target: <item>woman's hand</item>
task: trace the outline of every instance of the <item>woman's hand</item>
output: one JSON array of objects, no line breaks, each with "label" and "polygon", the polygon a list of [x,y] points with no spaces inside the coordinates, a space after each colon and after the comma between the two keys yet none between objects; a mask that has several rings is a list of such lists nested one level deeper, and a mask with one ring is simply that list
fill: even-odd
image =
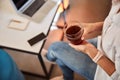
[{"label": "woman's hand", "polygon": [[75,45],[71,43],[69,43],[70,46],[76,50],[79,51],[86,53],[87,53],[88,50],[86,50],[95,46],[90,43],[84,40],[83,40],[81,44],[77,45]]},{"label": "woman's hand", "polygon": [[80,45],[76,45],[69,43],[69,45],[73,48],[78,51],[80,51],[88,55],[92,58],[95,56],[98,50],[97,49],[94,45],[84,40],[83,40],[81,44]]},{"label": "woman's hand", "polygon": [[81,23],[81,25],[84,29],[84,33],[83,34],[82,39],[89,39],[97,37],[99,35],[101,35],[102,30],[103,26],[103,22],[98,22],[94,23]]}]

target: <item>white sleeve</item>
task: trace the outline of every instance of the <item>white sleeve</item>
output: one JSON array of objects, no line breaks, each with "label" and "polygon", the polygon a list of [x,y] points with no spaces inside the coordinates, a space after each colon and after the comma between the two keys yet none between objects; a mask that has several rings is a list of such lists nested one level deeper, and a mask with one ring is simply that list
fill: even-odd
[{"label": "white sleeve", "polygon": [[114,80],[120,80],[120,35],[117,35],[117,38],[115,40],[115,53],[116,51],[115,56],[115,65],[116,71],[112,74],[111,78]]}]

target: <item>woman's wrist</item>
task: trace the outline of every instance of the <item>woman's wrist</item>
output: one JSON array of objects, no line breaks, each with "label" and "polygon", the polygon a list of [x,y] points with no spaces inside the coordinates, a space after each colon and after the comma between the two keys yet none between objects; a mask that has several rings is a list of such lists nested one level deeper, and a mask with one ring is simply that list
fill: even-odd
[{"label": "woman's wrist", "polygon": [[[93,45],[89,44],[88,44],[85,50],[85,51],[92,60],[96,63],[102,68],[103,68],[104,71],[110,76],[116,71],[114,62],[113,62],[106,56],[95,47]],[[109,68],[109,66],[110,66],[110,67]]]},{"label": "woman's wrist", "polygon": [[100,51],[98,51],[96,55],[92,60],[96,63],[102,58],[103,55],[104,57],[104,54]]},{"label": "woman's wrist", "polygon": [[95,47],[93,45],[89,45],[87,49],[86,47],[86,52],[91,59],[96,63],[97,63],[104,54]]},{"label": "woman's wrist", "polygon": [[85,50],[88,56],[92,59],[97,55],[98,49],[92,45],[91,47],[91,45],[85,48],[87,49]]}]

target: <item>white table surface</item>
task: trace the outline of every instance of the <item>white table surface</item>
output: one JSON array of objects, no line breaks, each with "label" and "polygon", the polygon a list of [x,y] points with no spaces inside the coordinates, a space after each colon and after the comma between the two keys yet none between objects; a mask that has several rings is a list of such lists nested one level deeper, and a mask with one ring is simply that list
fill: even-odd
[{"label": "white table surface", "polygon": [[48,31],[54,15],[56,11],[59,4],[56,5],[45,18],[41,23],[37,23],[30,21],[29,25],[28,25],[27,29],[22,31],[9,28],[8,29],[8,25],[10,21],[13,17],[19,16],[14,9],[10,2],[10,0],[0,0],[0,46],[9,47],[15,49],[26,51],[35,53],[39,53],[40,50],[42,46],[43,42],[44,41],[41,41],[36,44],[32,46],[31,47],[27,41],[28,40],[40,33],[43,32],[45,33],[43,34],[47,34]]}]

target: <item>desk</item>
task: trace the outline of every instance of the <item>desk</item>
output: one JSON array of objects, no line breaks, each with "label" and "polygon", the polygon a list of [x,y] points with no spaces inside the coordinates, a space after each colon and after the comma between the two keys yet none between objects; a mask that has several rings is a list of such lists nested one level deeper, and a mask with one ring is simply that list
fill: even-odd
[{"label": "desk", "polygon": [[59,4],[56,5],[45,18],[41,23],[36,23],[32,21],[31,20],[26,30],[22,31],[9,28],[8,29],[8,25],[11,19],[16,16],[19,16],[14,9],[10,2],[10,0],[5,0],[3,1],[4,0],[0,1],[0,20],[1,18],[0,23],[0,46],[4,48],[15,50],[27,53],[30,53],[34,55],[39,55],[38,58],[39,58],[41,64],[44,71],[47,76],[48,74],[46,70],[46,66],[45,66],[41,56],[40,53],[44,43],[44,41],[41,41],[36,44],[32,46],[31,47],[27,41],[38,34],[42,32],[47,35],[50,28],[50,26],[51,24],[57,9]]}]

